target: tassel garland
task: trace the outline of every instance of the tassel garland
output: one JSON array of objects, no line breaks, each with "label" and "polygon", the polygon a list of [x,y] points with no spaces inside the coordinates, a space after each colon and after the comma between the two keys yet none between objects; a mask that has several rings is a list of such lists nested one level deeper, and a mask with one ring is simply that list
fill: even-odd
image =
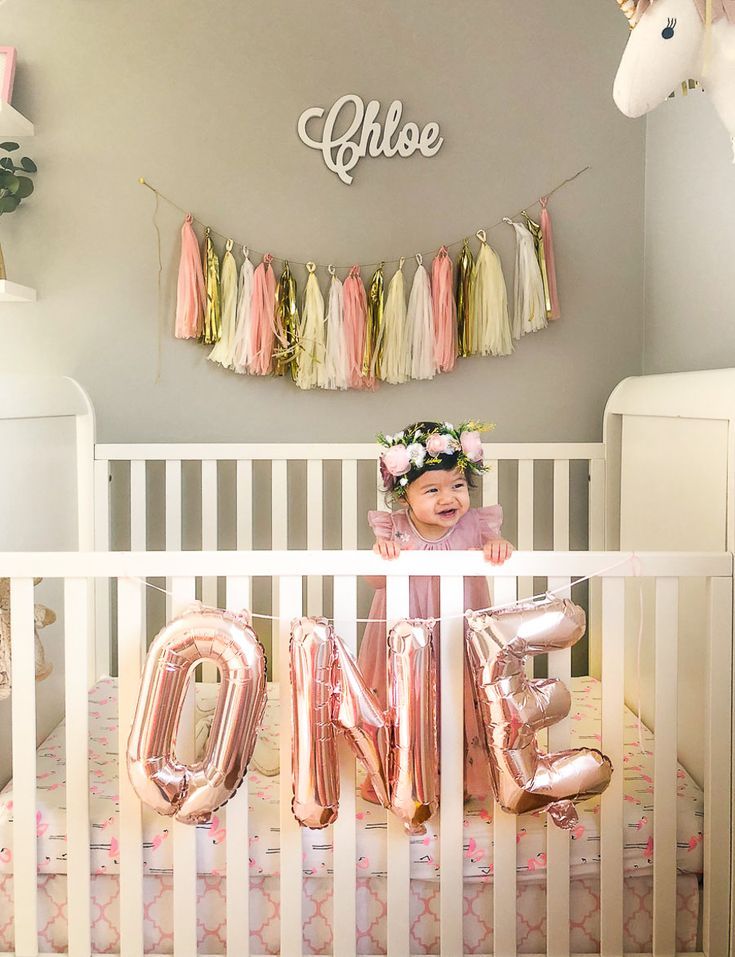
[{"label": "tassel garland", "polygon": [[234,366],[235,371],[242,373],[251,372],[251,355],[250,350],[252,339],[252,299],[254,268],[249,256],[248,248],[244,247],[243,252],[245,257],[240,271],[238,287],[237,319],[235,337]]},{"label": "tassel garland", "polygon": [[296,357],[299,323],[296,282],[292,275],[288,261],[285,261],[283,267],[276,294],[275,319],[275,335],[279,344],[275,356],[275,374],[280,376],[289,372],[294,380],[296,376]]},{"label": "tassel garland", "polygon": [[309,261],[300,317],[296,280],[286,260],[277,280],[270,253],[255,267],[246,246],[239,278],[231,240],[227,241],[221,265],[208,226],[200,252],[190,213],[182,223],[175,323],[175,338],[195,338],[213,346],[208,359],[243,375],[290,375],[300,389],[374,389],[381,380],[396,385],[412,379],[427,380],[455,368],[457,356],[511,355],[514,339],[538,330],[560,315],[548,195],[540,200],[541,216],[538,224],[523,210],[524,223],[505,218],[504,222],[513,226],[516,240],[512,323],[509,315],[507,290],[500,260],[481,229],[476,234],[481,244],[475,258],[468,238],[463,241],[455,268],[447,246],[440,247],[428,272],[419,253],[408,300],[402,257],[386,288],[385,264],[377,265],[366,291],[359,264],[352,266],[343,284],[332,265],[327,268],[330,278],[326,307],[315,264]]},{"label": "tassel garland", "polygon": [[384,327],[384,264],[381,263],[372,277],[367,298],[367,315],[362,374],[374,386],[375,379],[381,377],[381,354],[383,345]]},{"label": "tassel garland", "polygon": [[410,352],[408,336],[407,311],[403,266],[405,261],[402,257],[389,285],[384,314],[384,341],[382,371],[384,381],[394,384],[405,383],[410,377]]},{"label": "tassel garland", "polygon": [[409,299],[407,322],[410,340],[410,374],[413,379],[432,379],[435,373],[434,324],[431,291],[431,286],[428,273],[424,266],[421,254],[416,254],[417,266]]},{"label": "tassel garland", "polygon": [[249,371],[257,375],[267,375],[271,370],[272,356],[275,337],[275,277],[272,267],[273,257],[267,253],[254,272],[252,302],[250,361],[251,366]]},{"label": "tassel garland", "polygon": [[552,223],[548,207],[549,196],[541,198],[540,232],[545,258],[547,280],[548,284],[547,315],[550,320],[557,320],[561,317],[555,261]]},{"label": "tassel garland", "polygon": [[481,244],[473,272],[473,294],[471,327],[474,350],[482,355],[505,356],[511,354],[513,350],[507,300],[507,291],[499,258],[493,249],[488,245],[485,230],[479,230],[477,236]]},{"label": "tassel garland", "polygon": [[349,388],[364,388],[366,384],[362,376],[363,361],[367,315],[367,305],[366,292],[361,278],[359,264],[351,268],[348,276],[344,283],[344,324],[345,342],[347,354]]},{"label": "tassel garland", "polygon": [[220,283],[221,315],[221,335],[208,358],[212,361],[220,363],[224,368],[234,368],[235,335],[237,316],[238,277],[235,259],[231,251],[233,244],[233,240],[228,240],[225,253],[222,260]]},{"label": "tassel garland", "polygon": [[446,246],[442,246],[432,263],[431,282],[432,304],[434,323],[434,341],[436,369],[440,372],[447,372],[453,369],[457,354],[457,314],[452,282],[452,263]]},{"label": "tassel garland", "polygon": [[311,389],[317,387],[324,387],[326,382],[325,367],[325,303],[315,274],[316,268],[314,262],[307,263],[308,277],[304,293],[301,323],[299,331],[296,382],[300,389]]},{"label": "tassel garland", "polygon": [[513,226],[516,234],[516,251],[514,285],[514,295],[513,338],[517,340],[523,335],[540,330],[547,325],[543,280],[536,252],[532,233],[521,223],[508,220],[509,225]]},{"label": "tassel garland", "polygon": [[474,259],[469,244],[469,240],[465,238],[458,262],[456,303],[457,315],[458,356],[466,357],[475,354],[475,346],[470,337],[473,306],[473,293]]},{"label": "tassel garland", "polygon": [[344,327],[344,307],[343,284],[336,274],[335,268],[331,264],[328,268],[330,279],[326,325],[327,329],[326,366],[326,378],[325,389],[349,389],[350,372]]},{"label": "tassel garland", "polygon": [[221,332],[221,318],[219,260],[211,238],[211,230],[207,227],[205,238],[205,254],[206,304],[204,318],[204,343],[213,344],[219,340]]},{"label": "tassel garland", "polygon": [[200,249],[193,227],[192,214],[187,214],[181,230],[181,251],[177,287],[177,304],[175,326],[175,337],[183,339],[193,338],[197,339],[202,337],[206,296]]}]

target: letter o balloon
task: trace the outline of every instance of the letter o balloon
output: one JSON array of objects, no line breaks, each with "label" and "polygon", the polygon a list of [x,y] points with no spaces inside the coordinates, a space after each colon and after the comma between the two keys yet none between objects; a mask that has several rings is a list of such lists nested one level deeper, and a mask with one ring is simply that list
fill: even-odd
[{"label": "letter o balloon", "polygon": [[[265,652],[246,615],[202,607],[185,613],[165,626],[154,639],[148,653],[127,750],[127,768],[132,785],[141,801],[159,813],[189,824],[206,823],[215,810],[231,798],[242,782],[254,749],[266,702],[266,665]],[[212,661],[221,671],[221,684],[211,731],[204,755],[190,766],[176,758],[175,739],[192,670],[201,661]]]}]

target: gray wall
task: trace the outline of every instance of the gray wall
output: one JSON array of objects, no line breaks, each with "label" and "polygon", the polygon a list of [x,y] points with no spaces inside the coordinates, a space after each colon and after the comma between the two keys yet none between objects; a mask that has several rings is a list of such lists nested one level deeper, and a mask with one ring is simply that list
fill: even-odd
[{"label": "gray wall", "polygon": [[[16,214],[2,220],[2,239],[11,279],[39,288],[37,305],[5,306],[0,370],[56,371],[73,375],[88,389],[97,412],[99,440],[370,440],[379,428],[391,430],[416,417],[490,417],[498,423],[497,440],[598,440],[604,401],[615,382],[641,369],[644,126],[621,117],[611,100],[611,85],[627,26],[611,0],[586,4],[582,21],[577,0],[529,0],[520,6],[492,0],[470,0],[457,9],[433,0],[249,4],[245,2],[41,0],[8,0],[0,9],[3,42],[20,50],[14,104],[35,122],[37,135],[26,146],[39,165],[37,194]],[[170,337],[181,214],[162,203],[158,217],[162,242],[162,375],[157,383],[157,259],[152,194],[137,184],[142,174],[182,205],[236,238],[301,260],[370,261],[429,249],[509,214],[589,162],[593,169],[553,202],[564,320],[525,340],[512,358],[465,360],[453,375],[370,394],[299,393],[288,381],[241,378],[206,363],[203,347]],[[446,143],[435,159],[365,160],[357,167],[355,185],[346,188],[295,136],[296,119],[305,106],[330,104],[346,91],[381,100],[402,99],[410,119],[440,121]],[[512,230],[504,227],[491,233],[512,284]]]},{"label": "gray wall", "polygon": [[647,118],[646,197],[646,286],[644,371],[651,373],[694,370],[735,366],[735,301],[733,297],[733,250],[735,246],[735,175],[728,135],[706,94],[696,92],[667,102]]}]

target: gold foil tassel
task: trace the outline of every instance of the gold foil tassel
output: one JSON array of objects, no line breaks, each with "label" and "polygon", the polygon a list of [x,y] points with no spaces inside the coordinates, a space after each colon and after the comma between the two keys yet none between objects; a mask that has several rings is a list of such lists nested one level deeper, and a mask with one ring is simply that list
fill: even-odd
[{"label": "gold foil tassel", "polygon": [[205,250],[204,259],[206,290],[206,304],[204,320],[204,343],[212,344],[220,340],[221,332],[220,268],[220,263],[211,238],[211,230],[207,226],[205,237]]},{"label": "gold foil tassel", "polygon": [[526,222],[527,226],[533,237],[537,260],[538,260],[543,282],[545,306],[547,318],[551,318],[553,310],[551,296],[543,233],[540,224],[531,219],[527,211],[523,210],[522,214]]},{"label": "gold foil tassel", "polygon": [[384,335],[384,264],[381,263],[373,275],[370,284],[368,292],[366,330],[362,372],[363,376],[373,380],[381,377],[381,363]]},{"label": "gold foil tassel", "polygon": [[295,381],[297,375],[298,357],[297,353],[298,345],[299,314],[296,282],[291,272],[289,262],[285,260],[276,292],[275,317],[276,333],[274,375],[284,375],[289,373]]},{"label": "gold foil tassel", "polygon": [[456,297],[458,330],[458,356],[471,356],[476,350],[476,343],[473,343],[472,327],[471,323],[472,313],[474,259],[469,244],[469,240],[465,238],[457,264],[457,293]]}]

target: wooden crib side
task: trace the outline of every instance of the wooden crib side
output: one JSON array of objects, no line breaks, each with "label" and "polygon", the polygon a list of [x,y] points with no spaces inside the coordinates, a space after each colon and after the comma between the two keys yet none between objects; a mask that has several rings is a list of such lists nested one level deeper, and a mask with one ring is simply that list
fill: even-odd
[{"label": "wooden crib side", "polygon": [[[623,953],[623,772],[624,614],[626,581],[641,575],[654,581],[656,600],[655,646],[657,682],[654,795],[654,954],[675,953],[677,750],[676,636],[679,584],[692,576],[707,579],[710,603],[707,639],[708,702],[700,702],[707,715],[705,801],[704,956],[721,957],[729,953],[732,736],[732,556],[728,554],[642,553],[635,558],[617,553],[535,553],[518,553],[505,568],[491,570],[499,600],[514,600],[520,578],[545,578],[549,587],[564,588],[582,576],[602,576],[602,746],[618,771],[602,801],[601,856],[601,955]],[[166,578],[172,582],[174,612],[193,598],[195,577],[222,577],[226,580],[228,604],[237,608],[248,596],[252,576],[265,574],[280,578],[278,638],[281,652],[278,677],[286,700],[290,683],[287,649],[290,620],[302,614],[302,580],[311,573],[334,579],[340,627],[353,643],[356,578],[384,568],[375,555],[357,552],[257,552],[0,555],[0,575],[13,578],[14,757],[16,954],[25,956],[38,954],[36,931],[36,753],[25,746],[27,730],[34,722],[36,693],[31,659],[32,576],[41,575],[65,580],[67,660],[84,662],[94,624],[88,613],[88,581],[92,576],[115,579],[119,590],[119,650],[121,954],[142,953],[142,808],[128,781],[124,764],[125,744],[137,696],[146,637],[142,614],[145,579]],[[442,654],[442,694],[441,955],[455,957],[462,953],[462,728],[451,718],[462,706],[462,654]],[[67,669],[67,807],[75,809],[68,826],[69,954],[90,954],[88,738],[84,667]],[[483,571],[481,556],[471,553],[407,554],[388,570],[389,615],[399,617],[408,614],[408,575],[435,574],[441,576],[443,604],[442,641],[461,645],[462,577]],[[281,955],[302,954],[302,835],[292,815],[289,774],[282,774],[280,788],[281,871]],[[494,844],[495,955],[516,953],[516,818],[495,808]],[[348,797],[335,833],[334,954],[355,955],[355,818]],[[547,956],[569,955],[570,835],[549,827],[547,841]],[[174,825],[174,945],[176,954],[197,955],[195,829]],[[388,957],[409,955],[409,843],[400,826],[388,826]],[[239,846],[233,840],[228,855],[228,954],[247,957],[250,943],[241,901],[248,899]],[[227,831],[247,835],[247,803],[242,794],[226,807]],[[568,680],[572,656],[568,650],[551,656],[550,675]],[[280,731],[281,768],[291,766],[291,723],[282,720]],[[548,745],[557,750],[570,745],[568,718],[554,727]],[[354,775],[354,759],[342,755],[349,775]]]}]

